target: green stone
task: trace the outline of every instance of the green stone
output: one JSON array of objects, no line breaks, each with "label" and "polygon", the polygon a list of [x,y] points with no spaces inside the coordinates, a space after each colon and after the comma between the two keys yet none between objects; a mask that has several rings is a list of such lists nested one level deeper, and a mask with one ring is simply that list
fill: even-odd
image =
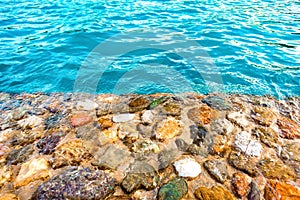
[{"label": "green stone", "polygon": [[170,181],[166,184],[161,187],[159,191],[159,200],[178,200],[182,198],[188,191],[188,187],[186,182],[184,179],[180,178],[176,178]]}]

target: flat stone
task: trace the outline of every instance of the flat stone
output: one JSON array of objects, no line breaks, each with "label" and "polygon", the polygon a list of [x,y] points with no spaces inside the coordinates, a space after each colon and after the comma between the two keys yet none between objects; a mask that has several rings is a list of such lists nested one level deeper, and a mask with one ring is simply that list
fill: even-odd
[{"label": "flat stone", "polygon": [[158,174],[152,166],[145,162],[140,161],[136,161],[136,162],[130,165],[130,170],[122,182],[122,186],[126,192],[130,193],[135,190],[142,188],[146,189],[147,190],[151,190],[158,186],[159,177]]},{"label": "flat stone", "polygon": [[296,200],[300,199],[300,188],[288,183],[282,182],[275,180],[268,180],[268,182],[265,188],[264,198],[267,200],[280,199],[292,200]]},{"label": "flat stone", "polygon": [[18,149],[14,149],[10,151],[6,159],[6,163],[15,165],[19,163],[21,163],[25,161],[33,154],[34,150],[33,145],[28,145]]},{"label": "flat stone", "polygon": [[220,135],[228,135],[232,133],[234,129],[234,125],[229,121],[226,119],[216,119],[218,120],[214,120],[211,124],[211,129],[214,133],[215,132]]},{"label": "flat stone", "polygon": [[14,183],[15,187],[25,186],[26,185],[31,182],[36,180],[43,179],[43,180],[49,177],[49,162],[44,157],[40,157],[31,160],[27,162],[22,164],[18,175],[16,178]]},{"label": "flat stone", "polygon": [[155,135],[158,140],[162,141],[173,138],[182,134],[182,129],[183,127],[182,122],[172,117],[168,117],[168,118],[160,122],[159,121],[155,130]]},{"label": "flat stone", "polygon": [[288,118],[282,117],[277,120],[277,123],[280,129],[281,129],[282,135],[280,135],[284,138],[291,139],[299,139],[300,137],[300,127],[297,123],[292,120]]},{"label": "flat stone", "polygon": [[248,127],[249,126],[249,122],[247,117],[245,113],[239,112],[232,112],[227,115],[227,117],[231,122],[236,124],[244,128]]},{"label": "flat stone", "polygon": [[229,176],[227,169],[226,163],[222,161],[218,160],[208,160],[204,162],[204,166],[205,168],[213,178],[215,178],[218,182],[223,183],[226,181]]},{"label": "flat stone", "polygon": [[141,117],[143,123],[146,124],[152,124],[154,119],[154,112],[150,110],[145,110],[147,111],[144,111]]},{"label": "flat stone", "polygon": [[269,179],[275,179],[290,180],[294,180],[296,177],[295,171],[292,167],[285,165],[284,164],[282,161],[278,160],[273,160],[269,158],[265,158],[259,162],[258,165],[264,176]]},{"label": "flat stone", "polygon": [[278,140],[279,136],[278,135],[272,128],[268,127],[261,127],[257,129],[257,131],[260,137],[261,142],[262,142],[268,146],[268,147],[275,148],[277,145],[278,147],[279,138]]},{"label": "flat stone", "polygon": [[224,99],[216,96],[210,96],[206,98],[204,98],[203,97],[202,102],[205,103],[212,108],[215,109],[222,111],[225,110],[230,110],[231,107],[226,103]]},{"label": "flat stone", "polygon": [[53,154],[53,159],[51,160],[52,164],[52,167],[55,168],[62,167],[68,165],[76,166],[80,165],[81,162],[83,162],[91,157],[90,153],[88,151],[84,146],[82,140],[76,139],[69,141],[57,147]]},{"label": "flat stone", "polygon": [[237,149],[243,152],[247,155],[251,156],[255,156],[259,157],[261,154],[262,148],[261,144],[253,140],[251,140],[251,134],[247,132],[243,131],[236,135],[234,144]]},{"label": "flat stone", "polygon": [[158,154],[159,168],[159,169],[163,169],[169,166],[176,157],[177,156],[177,152],[176,149],[167,149],[162,151]]},{"label": "flat stone", "polygon": [[193,159],[189,158],[185,158],[177,161],[173,164],[177,172],[180,177],[187,177],[194,178],[198,176],[201,172],[201,168],[200,164]]},{"label": "flat stone", "polygon": [[124,123],[119,126],[118,135],[119,138],[126,141],[126,143],[132,144],[134,142],[139,138],[139,133],[137,129],[136,124],[130,123]]},{"label": "flat stone", "polygon": [[82,126],[91,122],[92,121],[92,117],[91,117],[86,113],[80,113],[76,114],[70,117],[72,118],[70,118],[72,126],[76,127],[81,126]]},{"label": "flat stone", "polygon": [[162,109],[163,110],[161,110],[163,114],[171,115],[176,116],[180,116],[181,114],[182,107],[180,103],[173,100],[174,101],[171,100],[167,101],[163,104]]},{"label": "flat stone", "polygon": [[193,121],[196,125],[202,125],[209,124],[213,116],[211,108],[204,104],[198,107],[190,109],[187,114],[188,118]]},{"label": "flat stone", "polygon": [[248,156],[242,154],[242,153],[234,151],[232,151],[229,156],[228,159],[229,164],[230,164],[234,167],[250,175],[251,176],[257,176],[259,173],[258,169],[256,166],[256,161],[255,159]]},{"label": "flat stone", "polygon": [[250,189],[251,178],[244,174],[240,172],[238,172],[233,174],[232,183],[234,189],[237,196],[241,198],[245,197],[248,193]]},{"label": "flat stone", "polygon": [[32,128],[40,126],[44,123],[43,119],[40,117],[38,117],[34,115],[30,116],[24,119],[18,121],[18,124],[24,129],[28,128]]},{"label": "flat stone", "polygon": [[93,156],[95,156],[95,160],[93,163],[93,165],[99,166],[100,168],[105,169],[111,169],[115,170],[118,166],[125,164],[129,160],[130,154],[127,150],[120,148],[119,148],[114,145],[110,145],[106,150],[103,155],[101,153],[97,153]]},{"label": "flat stone", "polygon": [[188,191],[188,186],[185,180],[181,178],[176,178],[170,181],[166,184],[161,187],[159,191],[158,198],[160,200],[180,200]]},{"label": "flat stone", "polygon": [[135,114],[132,114],[127,113],[123,114],[120,114],[114,115],[112,119],[114,123],[115,122],[118,123],[127,122],[133,120],[135,116]]},{"label": "flat stone", "polygon": [[275,113],[269,108],[260,106],[255,106],[253,110],[255,114],[255,115],[252,116],[255,121],[264,126],[269,126],[276,121],[277,117]]},{"label": "flat stone", "polygon": [[220,186],[214,186],[211,188],[200,186],[202,187],[197,188],[194,193],[196,197],[200,200],[233,200],[235,199],[233,195],[226,189]]},{"label": "flat stone", "polygon": [[98,106],[99,105],[95,102],[91,100],[87,99],[83,100],[85,101],[77,101],[76,108],[79,110],[84,110],[88,111],[95,110]]},{"label": "flat stone", "polygon": [[131,99],[129,103],[129,111],[131,112],[135,112],[140,111],[145,109],[149,106],[150,102],[146,97],[142,96],[138,96],[138,97]]},{"label": "flat stone", "polygon": [[199,146],[201,145],[201,144],[204,140],[207,134],[207,130],[202,126],[191,125],[190,128],[191,139],[193,140],[193,144],[195,144]]},{"label": "flat stone", "polygon": [[80,169],[72,168],[67,170],[61,174],[52,178],[40,185],[33,195],[32,200],[47,199],[105,199],[108,195],[114,191],[115,184],[115,180],[108,174],[103,171],[99,170],[92,170],[88,168]]}]

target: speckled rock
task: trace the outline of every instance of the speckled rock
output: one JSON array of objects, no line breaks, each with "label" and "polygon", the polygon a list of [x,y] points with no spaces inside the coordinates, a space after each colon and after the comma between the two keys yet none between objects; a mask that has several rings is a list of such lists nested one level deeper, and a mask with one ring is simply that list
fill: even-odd
[{"label": "speckled rock", "polygon": [[75,127],[82,126],[91,122],[92,121],[92,117],[89,116],[88,113],[77,113],[79,114],[75,114],[71,117],[70,121],[71,120],[72,127],[73,126]]},{"label": "speckled rock", "polygon": [[136,141],[139,137],[139,133],[135,124],[131,123],[127,122],[129,123],[120,124],[118,131],[118,137],[123,140],[130,144],[131,144]]},{"label": "speckled rock", "polygon": [[115,186],[115,182],[113,178],[108,174],[103,171],[99,170],[90,170],[89,168],[81,169],[72,168],[55,177],[40,185],[33,195],[32,200],[47,199],[84,199],[88,200],[97,199],[103,199],[113,192]]},{"label": "speckled rock", "polygon": [[63,136],[64,134],[60,132],[56,132],[58,133],[55,133],[48,135],[41,139],[39,141],[36,145],[36,146],[39,150],[39,154],[40,153],[48,155],[54,152],[54,150],[60,140]]},{"label": "speckled rock", "polygon": [[257,131],[260,137],[261,142],[265,144],[269,147],[274,147],[278,146],[279,140],[279,136],[272,128],[268,127],[260,127],[255,131]]},{"label": "speckled rock", "polygon": [[276,115],[270,108],[259,106],[255,106],[253,110],[254,111],[254,115],[252,117],[255,121],[264,126],[269,126],[276,121],[277,116]]},{"label": "speckled rock", "polygon": [[236,172],[238,173],[234,173],[232,179],[232,184],[236,194],[237,194],[237,196],[241,198],[246,196],[248,193],[250,189],[251,178],[244,174],[240,172]]},{"label": "speckled rock", "polygon": [[271,179],[277,179],[290,180],[294,180],[296,176],[295,171],[292,167],[286,165],[281,161],[278,159],[279,160],[275,160],[268,158],[263,158],[258,164],[258,166],[262,172],[265,177]]},{"label": "speckled rock", "polygon": [[44,121],[43,120],[41,117],[38,117],[34,115],[30,116],[24,119],[18,121],[18,123],[21,127],[25,129],[28,128],[32,128],[37,127],[42,125]]},{"label": "speckled rock", "polygon": [[19,163],[21,163],[25,161],[31,156],[34,151],[33,145],[28,145],[18,149],[14,149],[10,151],[6,159],[6,163],[15,165]]},{"label": "speckled rock", "polygon": [[157,142],[153,141],[149,139],[144,139],[146,140],[142,140],[134,142],[131,148],[132,151],[136,153],[139,153],[144,155],[150,153],[157,153],[161,150],[160,149]]},{"label": "speckled rock", "polygon": [[185,158],[177,161],[173,164],[177,172],[180,177],[194,178],[198,176],[201,172],[201,168],[200,164],[193,159],[189,158]]},{"label": "speckled rock", "polygon": [[280,157],[285,161],[291,161],[289,160],[300,162],[300,143],[296,142],[292,142],[294,143],[286,144],[286,145],[282,147],[282,149],[280,153]]},{"label": "speckled rock", "polygon": [[162,109],[163,110],[161,110],[163,114],[171,115],[176,116],[180,116],[181,114],[181,112],[182,108],[180,103],[176,101],[172,100],[168,100],[170,101],[167,101],[163,104]]},{"label": "speckled rock", "polygon": [[173,138],[173,137],[178,136],[182,133],[182,122],[172,117],[168,117],[168,118],[160,122],[159,121],[155,130],[155,135],[158,140],[162,141]]},{"label": "speckled rock", "polygon": [[213,116],[211,108],[204,104],[198,107],[190,109],[187,114],[189,119],[190,119],[197,125],[202,125],[209,124]]},{"label": "speckled rock", "polygon": [[215,186],[211,188],[205,187],[200,187],[195,190],[195,195],[198,199],[203,200],[233,200],[235,199],[233,195],[226,189],[220,186]]},{"label": "speckled rock", "polygon": [[135,190],[142,188],[149,190],[154,189],[158,184],[159,178],[158,174],[152,166],[145,162],[140,161],[136,161],[136,162],[130,165],[130,170],[122,182],[122,186],[126,192],[130,193]]},{"label": "speckled rock", "polygon": [[123,113],[125,114],[118,114],[113,116],[112,121],[118,123],[123,122],[127,122],[133,120],[135,116],[135,114]]},{"label": "speckled rock", "polygon": [[97,133],[97,135],[95,139],[96,139],[100,146],[104,146],[104,145],[112,143],[119,140],[118,134],[117,130],[113,129],[107,129],[105,130],[104,130],[99,133]]},{"label": "speckled rock", "polygon": [[82,162],[91,157],[90,153],[87,150],[83,145],[82,141],[78,139],[75,139],[64,143],[57,147],[56,151],[54,151],[53,155],[53,159],[51,160],[53,169],[54,168],[56,168],[68,165],[73,165],[77,166],[78,165]]},{"label": "speckled rock", "polygon": [[162,151],[158,154],[159,168],[159,169],[163,169],[170,165],[175,158],[176,158],[177,154],[177,153],[176,149],[166,149]]},{"label": "speckled rock", "polygon": [[296,123],[290,119],[288,118],[283,117],[279,119],[278,118],[277,123],[278,125],[281,130],[282,134],[280,135],[285,138],[290,139],[300,138],[300,126]]},{"label": "speckled rock", "polygon": [[203,97],[202,102],[205,103],[212,108],[215,109],[223,111],[224,110],[230,110],[231,107],[227,104],[223,98],[216,96],[210,96],[206,98],[204,98]]},{"label": "speckled rock", "polygon": [[235,140],[235,147],[239,150],[243,152],[247,155],[251,156],[255,156],[259,157],[261,154],[262,148],[261,144],[251,139],[251,134],[247,132],[243,131],[236,135]]},{"label": "speckled rock", "polygon": [[158,198],[160,200],[179,200],[188,192],[188,188],[187,184],[185,180],[181,178],[176,178],[170,181],[166,184],[161,187],[159,191]]},{"label": "speckled rock", "polygon": [[256,166],[256,161],[255,159],[245,155],[241,153],[240,152],[232,151],[229,156],[228,158],[228,162],[234,167],[252,176],[257,176],[259,173],[259,171],[257,167]]},{"label": "speckled rock", "polygon": [[93,165],[94,165],[98,166],[103,169],[111,169],[115,170],[117,167],[128,162],[130,154],[126,149],[116,147],[115,145],[109,145],[109,146],[106,150],[103,155],[99,152],[100,153],[95,153],[95,161],[93,161]]},{"label": "speckled rock", "polygon": [[264,197],[266,200],[281,199],[292,200],[296,200],[300,199],[300,188],[288,183],[281,182],[276,180],[269,180],[265,188],[265,192]]},{"label": "speckled rock", "polygon": [[208,152],[212,155],[218,155],[222,157],[224,156],[229,149],[228,145],[227,144],[227,137],[222,135],[217,135],[213,137],[211,142],[208,146]]},{"label": "speckled rock", "polygon": [[14,183],[15,187],[18,187],[26,185],[31,182],[35,180],[41,179],[45,179],[49,177],[49,164],[48,160],[43,157],[39,157],[31,160],[27,162],[22,164],[18,175],[16,178]]},{"label": "speckled rock", "polygon": [[218,133],[216,134],[224,135],[228,135],[232,133],[234,129],[234,125],[229,121],[226,119],[216,119],[218,120],[214,120],[211,124],[211,129],[212,131]]},{"label": "speckled rock", "polygon": [[204,162],[204,166],[205,168],[213,178],[215,178],[218,182],[223,183],[229,178],[229,174],[228,173],[226,163],[220,160],[208,160]]}]

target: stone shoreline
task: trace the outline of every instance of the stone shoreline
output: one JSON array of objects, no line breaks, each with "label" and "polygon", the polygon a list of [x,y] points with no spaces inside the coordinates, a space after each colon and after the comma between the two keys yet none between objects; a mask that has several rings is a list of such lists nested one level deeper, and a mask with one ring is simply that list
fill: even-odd
[{"label": "stone shoreline", "polygon": [[234,95],[214,94],[203,95],[194,93],[138,95],[134,94],[122,95],[104,94],[94,95],[88,94],[54,93],[14,94],[0,93],[0,200],[9,199],[125,199],[144,200],[157,199],[161,200],[192,199],[248,199],[252,200],[265,199],[300,199],[300,97],[294,97],[282,100],[267,96]]}]

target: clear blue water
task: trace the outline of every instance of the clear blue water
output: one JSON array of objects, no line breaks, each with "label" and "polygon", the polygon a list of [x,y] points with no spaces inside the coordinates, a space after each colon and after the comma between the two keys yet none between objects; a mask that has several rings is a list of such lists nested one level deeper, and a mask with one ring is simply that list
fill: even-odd
[{"label": "clear blue water", "polygon": [[300,96],[300,2],[293,0],[277,0],[267,1],[263,0],[191,1],[186,0],[178,1],[156,0],[100,1],[96,0],[74,1],[15,0],[0,2],[0,92],[69,92],[76,91],[106,93],[127,93],[180,92],[193,91],[202,93],[211,92],[230,92],[262,95],[267,94],[282,97],[293,95]]}]

